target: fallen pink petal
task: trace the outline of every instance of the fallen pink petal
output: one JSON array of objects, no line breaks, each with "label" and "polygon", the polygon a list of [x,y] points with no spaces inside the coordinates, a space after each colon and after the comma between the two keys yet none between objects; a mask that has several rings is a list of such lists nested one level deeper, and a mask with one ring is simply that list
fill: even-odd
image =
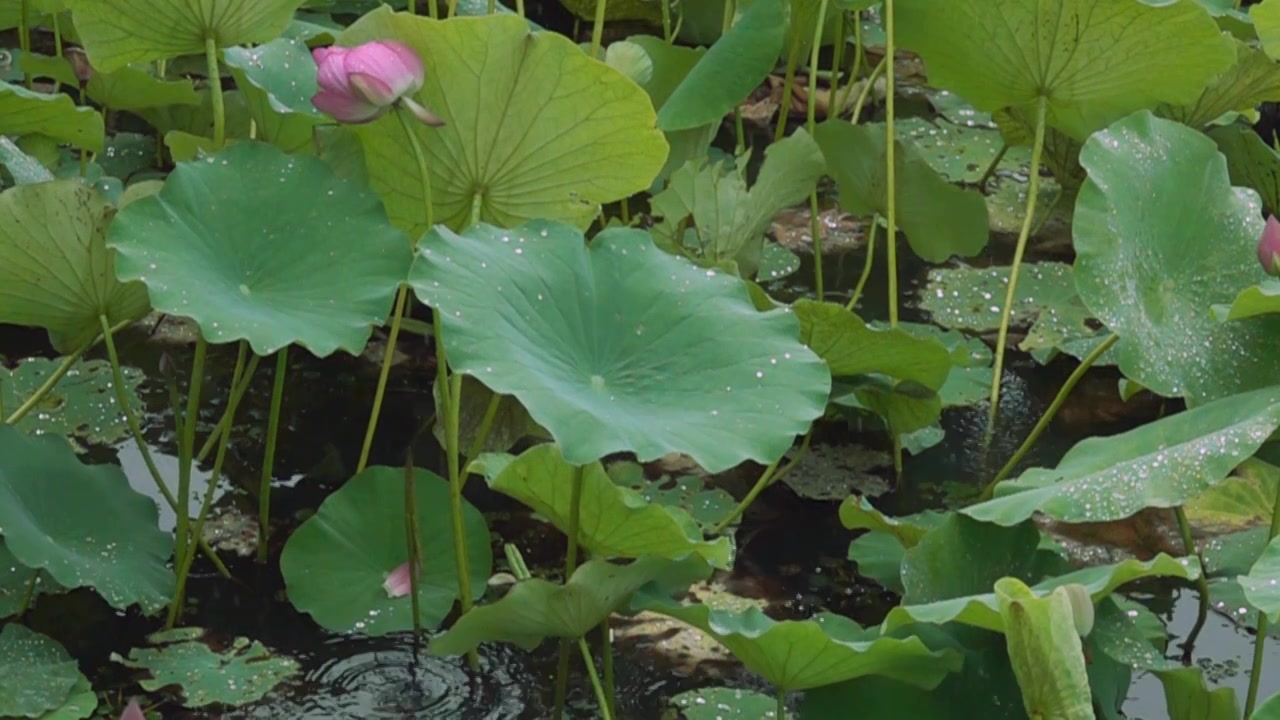
[{"label": "fallen pink petal", "polygon": [[407,596],[411,590],[410,564],[406,561],[392,570],[385,580],[383,586],[390,598],[397,598]]},{"label": "fallen pink petal", "polygon": [[130,700],[130,701],[120,716],[119,720],[146,720],[146,717],[137,700]]}]

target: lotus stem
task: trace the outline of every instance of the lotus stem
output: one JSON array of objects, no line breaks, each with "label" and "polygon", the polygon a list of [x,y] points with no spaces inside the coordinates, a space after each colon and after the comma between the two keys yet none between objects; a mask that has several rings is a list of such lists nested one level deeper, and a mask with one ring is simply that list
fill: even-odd
[{"label": "lotus stem", "polygon": [[[459,435],[461,392],[461,376],[457,374],[449,375],[447,354],[442,321],[432,322],[436,354],[436,385],[439,396],[437,414],[443,421],[445,433],[445,446],[450,497],[450,512],[461,613],[464,615],[471,610],[473,604],[469,570],[469,563],[463,513],[463,490],[466,476],[459,472]],[[479,670],[478,653],[473,649],[468,654],[468,660],[473,670]]]},{"label": "lotus stem", "polygon": [[890,328],[898,327],[898,301],[896,199],[896,164],[895,85],[896,81],[894,0],[884,0],[884,16],[886,39],[885,73],[886,77],[886,211],[887,230],[888,292]]},{"label": "lotus stem", "polygon": [[587,672],[590,681],[596,696],[602,720],[613,720],[613,716],[607,696],[602,685],[588,646],[584,638],[579,637],[577,641]]},{"label": "lotus stem", "polygon": [[29,90],[33,88],[33,76],[27,68],[25,60],[26,56],[31,52],[31,44],[30,29],[28,21],[29,4],[30,0],[20,0],[20,5],[19,10],[20,14],[18,26],[20,48],[24,58],[23,78],[25,87]]},{"label": "lotus stem", "polygon": [[616,717],[617,711],[616,688],[615,680],[612,635],[609,618],[607,616],[600,624],[602,649],[602,672],[608,710]]},{"label": "lotus stem", "polygon": [[[807,108],[807,128],[809,135],[813,136],[816,123],[817,74],[823,29],[829,0],[820,0],[817,20],[815,26],[809,65]],[[811,230],[814,258],[814,284],[816,298],[821,302],[824,298],[823,252],[817,190],[816,183],[810,194]]]},{"label": "lotus stem", "polygon": [[787,715],[786,702],[786,694],[785,690],[781,688],[777,688],[776,693],[777,704],[776,707],[776,716],[777,720],[785,720]]},{"label": "lotus stem", "polygon": [[419,595],[421,556],[415,490],[415,474],[411,446],[406,455],[404,478],[404,517],[406,537],[406,552],[409,570],[412,619],[415,638],[421,637],[423,629],[421,620]]},{"label": "lotus stem", "polygon": [[874,87],[875,82],[887,66],[886,61],[882,59],[882,61],[876,65],[868,76],[856,102],[851,117],[851,123],[856,125],[860,117],[863,108]]},{"label": "lotus stem", "polygon": [[592,59],[599,59],[600,55],[607,4],[607,0],[596,0],[591,40],[591,55]]},{"label": "lotus stem", "polygon": [[779,106],[777,123],[774,135],[774,142],[779,142],[785,137],[790,108],[794,91],[793,86],[799,60],[799,44],[794,36],[791,38],[792,44],[788,52],[783,89],[783,95]]},{"label": "lotus stem", "polygon": [[213,143],[215,149],[221,149],[225,142],[225,107],[218,61],[217,49],[214,36],[211,34],[205,37],[205,53],[207,69],[207,79],[211,93],[213,120]]},{"label": "lotus stem", "polygon": [[839,116],[841,108],[837,103],[840,86],[841,72],[843,64],[843,56],[846,44],[845,34],[846,16],[845,11],[836,11],[836,41],[834,45],[830,79],[830,85],[828,89],[828,106],[827,119]]},{"label": "lotus stem", "polygon": [[[1010,321],[1020,267],[1034,219],[1040,182],[1040,168],[1046,129],[1047,96],[1041,94],[1037,104],[1035,135],[1030,168],[1026,213],[1017,242],[1010,272],[995,352],[993,377],[985,445],[989,446],[997,420],[1004,359]],[[887,0],[886,7],[890,6],[892,0]]]},{"label": "lotus stem", "polygon": [[1009,149],[1009,146],[1007,142],[1002,141],[1000,149],[987,168],[979,180],[977,184],[980,189],[985,188],[990,179],[994,174],[1000,162],[1003,160]]},{"label": "lotus stem", "polygon": [[814,428],[812,425],[801,442],[801,446],[791,460],[781,470],[777,469],[783,457],[780,457],[765,469],[743,500],[734,508],[732,512],[711,529],[711,534],[716,535],[723,533],[726,528],[745,513],[747,509],[755,500],[765,488],[775,483],[794,468],[803,458],[807,454]]},{"label": "lotus stem", "polygon": [[438,0],[428,0],[428,11],[430,19],[438,19],[439,15]]},{"label": "lotus stem", "polygon": [[516,10],[518,15],[523,19],[526,17],[525,6],[524,0],[516,0]]},{"label": "lotus stem", "polygon": [[1206,569],[1203,556],[1197,551],[1194,541],[1190,524],[1183,506],[1180,505],[1174,508],[1185,555],[1189,557],[1196,557],[1199,563],[1200,571],[1196,584],[1199,596],[1197,618],[1185,641],[1182,645],[1183,651],[1182,661],[1184,665],[1190,665],[1195,643],[1206,621],[1210,606],[1210,591],[1205,573]]},{"label": "lotus stem", "polygon": [[[55,12],[51,14],[52,22],[52,30],[54,37],[55,57],[62,57],[64,49],[61,34],[59,13]],[[56,79],[54,82],[54,93],[61,93],[61,84]]]},{"label": "lotus stem", "polygon": [[[1251,668],[1250,679],[1246,696],[1244,718],[1251,718],[1257,703],[1257,696],[1263,668],[1264,654],[1269,621],[1265,612],[1259,611]],[[1280,534],[1280,493],[1278,493],[1273,509],[1268,538],[1273,539]]]},{"label": "lotus stem", "polygon": [[[564,578],[566,584],[577,568],[581,499],[584,471],[583,466],[577,466],[574,470],[570,491],[570,511],[567,532],[567,546],[565,555]],[[570,668],[569,639],[561,639],[559,646],[559,653],[555,692],[555,709],[553,717],[557,719],[563,718],[567,696],[568,678]]]},{"label": "lotus stem", "polygon": [[861,297],[873,265],[876,237],[878,229],[878,216],[873,216],[868,236],[864,266],[858,282],[846,307],[851,312],[855,310],[857,304]]},{"label": "lotus stem", "polygon": [[1057,412],[1061,409],[1070,393],[1087,372],[1118,340],[1119,336],[1112,333],[1084,358],[1069,376],[1029,434],[1015,452],[985,488],[980,497],[980,502],[993,498],[996,486],[1009,476],[1047,429]]},{"label": "lotus stem", "polygon": [[670,7],[672,0],[661,0],[661,6],[663,33],[663,37],[665,42],[670,45],[674,43],[674,36],[672,32],[671,7]]},{"label": "lotus stem", "polygon": [[[224,413],[195,456],[196,464],[203,462],[221,439],[222,434],[228,432],[230,428],[230,418]],[[244,374],[233,387],[232,394],[238,404],[252,382],[252,375]]]},{"label": "lotus stem", "polygon": [[257,558],[259,562],[266,563],[268,556],[268,546],[270,535],[270,506],[274,465],[284,387],[288,368],[289,347],[286,345],[277,352],[276,365],[274,376],[263,464],[261,471],[258,495],[259,505],[259,540]]},{"label": "lotus stem", "polygon": [[13,425],[19,422],[45,398],[81,357],[86,352],[96,343],[96,338],[77,348],[69,355],[63,358],[61,362],[50,376],[5,420],[5,424]]},{"label": "lotus stem", "polygon": [[130,409],[122,371],[112,332],[105,315],[100,315],[99,319],[113,375],[113,387],[115,398],[141,456],[157,488],[169,506],[177,513],[179,504],[165,482],[142,434],[140,424]]},{"label": "lotus stem", "polygon": [[408,286],[402,283],[398,288],[387,341],[382,360],[372,406],[356,469],[357,474],[363,471],[367,466],[370,452],[376,432],[391,367],[405,309],[408,293]]},{"label": "lotus stem", "polygon": [[[190,500],[190,487],[195,428],[198,423],[199,402],[203,383],[205,361],[208,347],[202,334],[198,334],[192,362],[191,378],[186,407],[179,436],[179,472],[177,496],[179,503],[176,513],[175,546],[174,560],[179,570],[186,556],[190,530],[190,519],[187,507]],[[166,628],[172,628],[180,614],[182,602],[181,592],[176,591],[170,605]],[[181,576],[178,585],[179,591],[183,585]]]},{"label": "lotus stem", "polygon": [[449,17],[451,18],[457,16],[457,8],[458,0],[449,0],[448,5]]},{"label": "lotus stem", "polygon": [[496,0],[488,0],[487,10],[487,14],[493,15],[496,11]]},{"label": "lotus stem", "polygon": [[[837,85],[833,98],[837,112],[831,117],[838,117],[842,114],[848,100],[848,95],[857,79],[863,64],[861,16],[861,11],[855,11],[852,16],[854,26],[855,42],[857,47],[847,83]],[[841,13],[841,41],[839,47],[842,51],[847,44],[844,40],[846,15]]]}]

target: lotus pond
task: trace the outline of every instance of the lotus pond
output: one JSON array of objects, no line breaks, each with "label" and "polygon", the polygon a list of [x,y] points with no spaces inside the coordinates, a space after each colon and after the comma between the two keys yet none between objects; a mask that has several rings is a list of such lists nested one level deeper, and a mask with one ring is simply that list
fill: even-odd
[{"label": "lotus pond", "polygon": [[1280,227],[1280,0],[321,0],[0,0],[0,380],[0,718],[630,718],[975,718],[1244,720],[1280,718]]}]

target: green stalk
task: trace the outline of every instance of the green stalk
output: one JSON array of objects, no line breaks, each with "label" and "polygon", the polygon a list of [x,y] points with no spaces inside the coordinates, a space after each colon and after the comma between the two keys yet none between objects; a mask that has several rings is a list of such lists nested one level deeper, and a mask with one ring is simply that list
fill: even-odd
[{"label": "green stalk", "polygon": [[851,115],[851,122],[856,125],[861,114],[865,102],[869,98],[874,87],[875,82],[887,66],[886,61],[882,59],[882,61],[876,65],[866,79],[864,86],[860,92]]},{"label": "green stalk", "polygon": [[35,588],[40,576],[41,570],[37,569],[32,572],[31,577],[26,586],[22,600],[15,614],[16,618],[21,620],[33,602],[35,593]]},{"label": "green stalk", "polygon": [[832,66],[829,93],[828,120],[839,116],[841,107],[834,104],[838,99],[844,50],[847,43],[845,38],[846,12],[838,11],[836,15],[836,34],[837,40],[833,49]]},{"label": "green stalk", "polygon": [[205,38],[205,51],[208,83],[210,87],[214,127],[213,132],[213,141],[215,149],[221,149],[225,142],[225,109],[215,38],[211,34]]},{"label": "green stalk", "polygon": [[[608,5],[608,0],[595,0],[595,21],[591,26],[591,59],[595,60],[600,58],[600,44],[604,39],[604,12]],[[491,5],[494,0],[489,0]]]},{"label": "green stalk", "polygon": [[779,116],[775,129],[774,142],[779,142],[785,137],[788,118],[794,91],[793,86],[799,59],[799,43],[792,36],[792,44],[788,52],[784,81],[783,94],[779,107]]},{"label": "green stalk", "polygon": [[777,720],[785,720],[787,715],[786,706],[786,694],[785,690],[778,688],[776,691],[776,698],[777,702],[776,711],[776,716]]},{"label": "green stalk", "polygon": [[[61,35],[60,20],[60,13],[56,12],[52,14],[52,31],[54,35],[55,57],[63,57],[64,46]],[[61,84],[55,80],[54,83],[54,93],[61,93]]]},{"label": "green stalk", "polygon": [[[863,64],[864,54],[862,48],[861,10],[853,13],[852,20],[854,24],[855,42],[859,50],[855,53],[853,64],[849,76],[848,82],[836,88],[834,100],[835,106],[839,111],[835,117],[839,116],[847,103],[849,93],[857,80]],[[843,40],[844,32],[842,28],[841,36]],[[840,47],[843,48],[846,43],[842,42]],[[846,15],[842,14],[842,21]]]},{"label": "green stalk", "polygon": [[1203,556],[1196,549],[1193,538],[1191,527],[1183,506],[1175,507],[1175,514],[1184,548],[1185,555],[1189,557],[1194,556],[1199,561],[1200,573],[1196,581],[1197,591],[1199,595],[1197,618],[1183,645],[1183,664],[1190,664],[1195,643],[1206,621],[1210,606],[1210,591],[1205,573],[1206,569]]},{"label": "green stalk", "polygon": [[607,696],[602,685],[585,639],[580,637],[577,642],[587,670],[588,676],[596,696],[602,720],[613,720],[613,715],[611,711]]},{"label": "green stalk", "polygon": [[884,0],[884,10],[886,41],[885,69],[886,77],[886,202],[888,277],[888,285],[890,328],[896,328],[898,324],[898,296],[896,216],[896,170],[895,85],[896,81],[894,0]]},{"label": "green stalk", "polygon": [[[195,456],[196,464],[203,462],[221,439],[222,434],[229,431],[230,418],[224,413]],[[233,387],[232,396],[238,404],[252,381],[252,375],[243,375]]]},{"label": "green stalk", "polygon": [[457,8],[458,0],[449,0],[448,3],[449,17],[451,18],[457,16]]},{"label": "green stalk", "polygon": [[[1012,262],[995,352],[993,380],[990,395],[990,404],[986,436],[988,445],[994,431],[997,418],[1004,359],[1011,313],[1016,291],[1019,270],[1034,219],[1039,187],[1041,161],[1046,130],[1047,96],[1041,94],[1037,106],[1035,135],[1030,166],[1026,212]],[[887,0],[886,7],[893,1]]]},{"label": "green stalk", "polygon": [[496,11],[496,0],[488,0],[487,14],[494,14]]},{"label": "green stalk", "polygon": [[979,180],[977,185],[980,189],[984,188],[1009,150],[1009,146],[1007,142],[1003,142],[999,151],[988,166],[984,173]]},{"label": "green stalk", "polygon": [[408,4],[407,9],[410,15],[417,15],[417,0],[408,0]]},{"label": "green stalk", "polygon": [[[27,21],[29,7],[29,0],[20,0],[20,14],[18,27],[20,48],[24,58],[31,52],[31,45],[30,28]],[[25,87],[29,90],[33,88],[33,76],[26,70],[24,62],[23,78]]]},{"label": "green stalk", "polygon": [[503,396],[497,393],[493,393],[477,432],[465,457],[468,462],[472,461],[483,451],[484,445],[495,421]]},{"label": "green stalk", "polygon": [[80,357],[96,343],[96,338],[73,350],[70,355],[66,356],[50,376],[5,420],[5,424],[13,425],[20,421],[43,400],[44,400]]},{"label": "green stalk", "polygon": [[526,17],[525,10],[525,4],[524,0],[516,0],[516,6],[517,13],[522,19]]},{"label": "green stalk", "polygon": [[661,0],[661,4],[663,35],[664,40],[668,45],[673,44],[674,37],[672,32],[671,13],[670,5],[672,0]]},{"label": "green stalk", "polygon": [[[571,484],[569,525],[566,532],[568,542],[565,556],[564,579],[567,584],[577,567],[581,497],[584,471],[582,466],[576,466]],[[569,642],[566,638],[560,641],[558,665],[555,689],[555,711],[553,717],[557,720],[563,718],[567,693],[570,664]]]},{"label": "green stalk", "polygon": [[[176,511],[175,545],[174,564],[180,569],[186,557],[191,528],[188,509],[195,427],[198,423],[197,415],[204,374],[204,367],[208,346],[202,334],[197,334],[196,347],[192,362],[192,369],[188,399],[182,423],[182,430],[179,434],[179,472],[177,497],[179,506]],[[166,628],[172,628],[181,613],[182,597],[176,590],[170,604]],[[183,588],[180,581],[177,589]]]},{"label": "green stalk", "polygon": [[878,216],[872,216],[871,227],[869,232],[866,251],[867,253],[863,270],[849,302],[846,306],[847,310],[854,311],[869,278],[873,263],[875,248],[876,236],[878,229]]},{"label": "green stalk", "polygon": [[428,0],[428,9],[429,17],[433,19],[438,19],[439,15],[438,0]]},{"label": "green stalk", "polygon": [[276,447],[284,386],[288,367],[288,357],[289,349],[287,345],[277,352],[277,361],[274,375],[265,451],[259,486],[259,542],[257,556],[259,562],[266,563],[268,555],[268,544],[270,533],[270,500]]},{"label": "green stalk", "polygon": [[[816,122],[816,107],[817,75],[822,35],[827,8],[828,0],[820,0],[818,14],[812,45],[809,65],[807,109],[807,128],[809,135],[813,138]],[[816,184],[810,194],[811,232],[814,255],[814,282],[816,298],[821,301],[825,298],[824,287],[822,241],[817,191]]]},{"label": "green stalk", "polygon": [[414,463],[412,457],[412,448],[407,452],[404,477],[404,498],[406,542],[406,552],[409,566],[411,603],[414,633],[415,637],[421,637],[423,629],[421,621],[419,596],[421,553],[416,507]]},{"label": "green stalk", "polygon": [[[448,373],[448,363],[442,322],[437,321],[432,323],[434,335],[437,366],[436,387],[439,395],[437,415],[442,418],[445,432],[445,447],[450,489],[450,515],[454,544],[461,613],[464,615],[472,609],[473,603],[469,569],[469,561],[463,515],[463,492],[466,476],[460,472],[459,451],[460,402],[461,398],[461,375]],[[473,649],[467,656],[473,670],[479,670],[478,653]]]},{"label": "green stalk", "polygon": [[1061,409],[1070,393],[1096,361],[1119,340],[1119,336],[1113,333],[1083,359],[1066,380],[1048,407],[1030,433],[1016,451],[985,488],[979,501],[989,500],[993,497],[996,486],[1007,477],[1026,455],[1034,444],[1047,429],[1057,412]]},{"label": "green stalk", "polygon": [[616,716],[617,712],[616,687],[614,668],[613,647],[611,629],[609,620],[607,616],[601,623],[602,647],[602,670],[608,710]]},{"label": "green stalk", "polygon": [[[1268,621],[1266,613],[1258,612],[1257,633],[1255,637],[1250,679],[1246,697],[1244,717],[1249,719],[1253,714],[1257,701],[1258,690],[1263,668],[1264,652],[1268,630]],[[1280,494],[1277,494],[1270,526],[1269,537],[1273,539],[1280,534]]]},{"label": "green stalk", "polygon": [[391,325],[375,391],[369,419],[367,423],[361,450],[356,469],[357,475],[366,468],[376,431],[390,371],[394,358],[395,347],[399,334],[407,300],[408,288],[407,284],[401,284],[398,289],[391,321]]},{"label": "green stalk", "polygon": [[744,513],[764,489],[775,483],[794,468],[807,454],[814,429],[812,425],[803,439],[800,447],[795,455],[788,463],[779,470],[778,466],[782,459],[781,457],[776,460],[769,466],[765,470],[743,500],[735,507],[733,511],[712,529],[713,535],[721,534],[725,529]]},{"label": "green stalk", "polygon": [[141,431],[140,423],[131,410],[125,390],[125,384],[112,331],[105,315],[100,315],[99,319],[113,375],[113,387],[116,399],[140,454],[159,491],[171,508],[178,512],[178,502],[164,481]]},{"label": "green stalk", "polygon": [[[735,104],[733,111],[735,138],[735,155],[741,156],[745,151],[746,139],[740,104]],[[726,0],[722,20],[722,36],[731,30],[737,10],[737,0]]]}]

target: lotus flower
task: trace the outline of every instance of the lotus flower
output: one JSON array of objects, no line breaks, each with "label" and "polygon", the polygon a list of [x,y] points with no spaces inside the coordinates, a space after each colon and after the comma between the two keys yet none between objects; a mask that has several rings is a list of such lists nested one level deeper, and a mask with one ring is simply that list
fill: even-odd
[{"label": "lotus flower", "polygon": [[1275,276],[1280,276],[1280,221],[1273,215],[1268,218],[1260,239],[1257,250],[1259,260],[1264,270],[1269,274]]},{"label": "lotus flower", "polygon": [[313,106],[343,123],[354,124],[367,123],[377,119],[399,104],[403,104],[423,123],[432,126],[444,125],[438,117],[412,99],[411,95],[421,89],[424,82],[425,70],[421,58],[408,46],[396,41],[382,40],[366,43],[353,48],[333,47],[314,49],[313,55],[318,67],[318,91],[312,98]]},{"label": "lotus flower", "polygon": [[130,701],[120,716],[119,720],[146,720],[146,717],[141,708],[137,700],[130,700]]},{"label": "lotus flower", "polygon": [[411,588],[410,565],[408,561],[398,566],[388,575],[383,584],[384,589],[390,598],[397,598],[409,595]]}]

